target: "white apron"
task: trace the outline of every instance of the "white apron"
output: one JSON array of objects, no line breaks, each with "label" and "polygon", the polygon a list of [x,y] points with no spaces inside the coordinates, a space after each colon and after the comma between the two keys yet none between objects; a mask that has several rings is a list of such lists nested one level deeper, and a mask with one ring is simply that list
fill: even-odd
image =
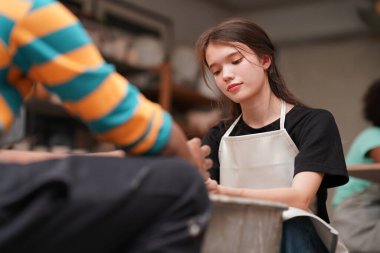
[{"label": "white apron", "polygon": [[[264,189],[284,187],[291,187],[294,173],[294,164],[295,158],[298,153],[298,149],[284,127],[286,111],[286,103],[282,101],[280,116],[280,129],[268,132],[238,136],[229,136],[241,116],[239,116],[222,137],[219,149],[220,173],[220,184],[225,186],[232,187],[259,189]],[[332,252],[348,252],[343,249],[338,250],[342,245],[337,246],[337,233],[335,229],[318,217],[308,212],[295,208],[291,208],[283,213],[284,220],[297,216],[301,216],[306,215],[311,217],[317,231],[327,248]]]}]

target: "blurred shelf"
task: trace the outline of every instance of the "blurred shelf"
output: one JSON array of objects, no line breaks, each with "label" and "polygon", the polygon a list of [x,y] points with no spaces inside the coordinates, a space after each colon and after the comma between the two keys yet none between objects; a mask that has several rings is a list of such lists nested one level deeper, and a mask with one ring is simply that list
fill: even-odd
[{"label": "blurred shelf", "polygon": [[[208,98],[202,95],[198,92],[184,85],[172,85],[171,88],[172,97],[171,99],[172,111],[181,112],[185,112],[191,110],[209,110],[216,104],[215,100]],[[154,100],[152,101],[157,101],[159,92],[160,92],[159,88],[155,87],[154,88],[144,89],[141,90],[144,95],[149,99]]]},{"label": "blurred shelf", "polygon": [[47,117],[60,118],[69,119],[73,119],[73,118],[63,107],[58,104],[50,102],[47,100],[38,99],[34,98],[32,98],[26,101],[26,106],[28,113],[29,114],[34,114],[43,115]]}]

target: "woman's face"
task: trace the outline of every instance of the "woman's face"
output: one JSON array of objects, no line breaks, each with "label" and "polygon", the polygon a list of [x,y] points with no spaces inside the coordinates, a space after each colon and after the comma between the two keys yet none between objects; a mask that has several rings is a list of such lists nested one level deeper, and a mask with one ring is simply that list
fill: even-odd
[{"label": "woman's face", "polygon": [[264,87],[269,87],[268,78],[266,72],[271,63],[270,57],[266,56],[259,58],[250,48],[243,44],[234,42],[233,44],[217,43],[210,43],[206,50],[206,61],[220,91],[235,103],[242,103],[253,99],[260,95]]}]

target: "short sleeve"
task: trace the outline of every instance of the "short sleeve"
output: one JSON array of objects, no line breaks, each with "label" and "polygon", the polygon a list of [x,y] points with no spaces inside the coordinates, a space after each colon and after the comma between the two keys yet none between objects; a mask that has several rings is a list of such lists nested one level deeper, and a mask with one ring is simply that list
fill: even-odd
[{"label": "short sleeve", "polygon": [[332,114],[325,110],[315,110],[315,112],[308,116],[300,132],[299,147],[299,153],[295,159],[295,174],[305,171],[312,171],[324,173],[324,178],[321,186],[326,188],[339,186],[345,184],[348,180],[348,174],[344,158],[344,154],[341,142],[339,131],[334,118]]}]

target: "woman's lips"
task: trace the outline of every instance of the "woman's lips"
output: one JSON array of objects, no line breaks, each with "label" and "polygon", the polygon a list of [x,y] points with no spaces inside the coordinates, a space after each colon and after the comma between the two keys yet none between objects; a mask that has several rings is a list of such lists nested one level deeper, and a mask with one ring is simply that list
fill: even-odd
[{"label": "woman's lips", "polygon": [[227,90],[228,92],[232,92],[239,88],[241,84],[231,84],[227,86]]}]

